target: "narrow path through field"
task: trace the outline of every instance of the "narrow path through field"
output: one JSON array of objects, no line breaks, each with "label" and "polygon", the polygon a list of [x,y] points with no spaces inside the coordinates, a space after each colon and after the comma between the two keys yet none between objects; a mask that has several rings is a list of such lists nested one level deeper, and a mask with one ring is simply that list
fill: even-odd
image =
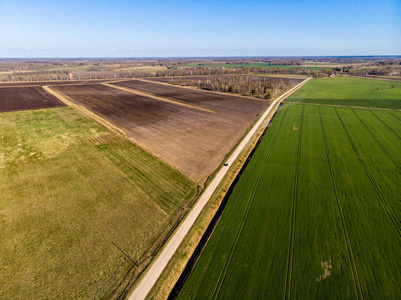
[{"label": "narrow path through field", "polygon": [[130,88],[123,87],[114,85],[107,83],[102,83],[102,85],[121,90],[131,93],[143,96],[157,100],[172,103],[176,105],[178,105],[195,109],[200,110],[211,113],[217,113],[217,112],[204,108],[196,106],[183,103],[169,99],[157,96],[151,95],[153,94],[146,93]]},{"label": "narrow path through field", "polygon": [[401,169],[401,167],[396,161],[382,144],[372,132],[368,127],[364,121],[360,118],[356,112],[352,109],[352,111],[357,118],[364,127],[368,132],[373,139],[374,139],[377,144],[387,156],[400,171]]},{"label": "narrow path through field", "polygon": [[339,113],[338,112],[337,107],[335,110],[338,117],[346,134],[355,153],[366,174],[378,197],[381,203],[392,223],[394,227],[397,232],[399,237],[401,237],[401,230],[400,226],[397,222],[390,210],[394,210],[392,206],[386,202],[377,185],[373,178],[369,172],[366,165],[359,152],[346,126]]},{"label": "narrow path through field", "polygon": [[0,88],[14,88],[29,87],[39,87],[42,85],[28,85],[12,86],[1,86],[0,84]]},{"label": "narrow path through field", "polygon": [[[170,241],[163,250],[160,255],[155,261],[132,294],[129,299],[132,300],[143,300],[151,290],[170,260],[173,256],[196,220],[220,183],[230,168],[224,167],[219,170],[219,171],[204,192],[188,215],[172,237]],[[311,76],[278,98],[271,104],[233,152],[226,162],[226,163],[230,165],[235,162],[235,161],[246,147],[248,143],[269,115],[273,108],[289,94],[300,87],[311,79]]]},{"label": "narrow path through field", "polygon": [[[389,126],[388,125],[388,124],[378,117],[373,111],[369,110],[370,113],[374,116],[384,125],[395,135],[401,140],[401,136],[399,135],[398,134],[394,129]],[[392,115],[396,118],[398,119],[399,118],[394,115],[395,114],[389,113]]]},{"label": "narrow path through field", "polygon": [[69,100],[63,95],[55,91],[49,86],[42,86],[43,89],[50,94],[54,96],[67,105],[71,107],[73,107],[77,109],[89,117],[93,119],[101,124],[110,130],[116,133],[125,137],[126,137],[126,135],[123,131],[106,120],[88,109]]},{"label": "narrow path through field", "polygon": [[391,115],[400,121],[401,121],[401,119],[394,114],[395,113],[390,113]]},{"label": "narrow path through field", "polygon": [[[213,91],[209,90],[201,89],[191,86],[186,86],[164,82],[162,82],[154,80],[149,80],[142,78],[135,78],[135,80],[140,81],[147,82],[149,83],[163,85],[185,89],[194,90],[206,93],[219,94],[226,96],[229,95],[236,97],[239,97],[247,100],[254,101],[264,101],[266,100],[262,99],[254,97],[245,96],[238,94],[229,93],[225,92]],[[220,76],[218,75],[211,75],[214,76]],[[180,76],[175,76],[178,77]],[[186,77],[188,76],[183,76]],[[196,77],[198,76],[193,76]]]},{"label": "narrow path through field", "polygon": [[295,104],[308,105],[322,106],[341,107],[351,108],[370,109],[378,110],[395,111],[401,111],[401,109],[387,108],[372,107],[366,106],[354,106],[348,105],[330,104],[313,103],[303,102],[291,102]]},{"label": "narrow path through field", "polygon": [[323,119],[320,106],[319,109],[319,113],[322,132],[324,143],[326,155],[330,171],[331,179],[334,192],[337,204],[338,211],[340,216],[343,234],[344,240],[346,246],[348,257],[351,267],[352,275],[355,289],[358,299],[364,299],[363,295],[360,281],[356,264],[351,244],[347,227],[344,215],[342,206],[340,202],[339,195],[336,182],[333,168],[330,157],[330,153],[328,148],[327,141]]},{"label": "narrow path through field", "polygon": [[295,235],[296,215],[297,198],[298,188],[298,182],[300,162],[301,155],[302,137],[303,120],[305,107],[304,105],[302,108],[300,125],[299,130],[299,135],[296,161],[295,174],[292,197],[292,202],[291,219],[289,239],[288,257],[287,262],[286,278],[285,287],[284,299],[290,299],[291,295],[292,271],[293,270],[294,252]]}]

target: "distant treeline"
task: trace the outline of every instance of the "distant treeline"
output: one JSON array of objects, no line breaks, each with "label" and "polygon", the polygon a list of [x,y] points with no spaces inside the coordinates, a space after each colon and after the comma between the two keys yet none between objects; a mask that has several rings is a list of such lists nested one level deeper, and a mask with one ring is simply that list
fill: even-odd
[{"label": "distant treeline", "polygon": [[[144,59],[126,58],[104,59],[6,59],[0,60],[0,81],[39,81],[62,80],[105,79],[151,77],[210,75],[268,74],[294,74],[318,77],[326,77],[333,74],[337,75],[343,73],[359,76],[401,76],[401,57],[308,57],[304,58],[296,57],[279,57],[273,58],[263,57],[243,58],[168,58],[162,59],[154,58]],[[317,63],[344,65],[341,67],[330,67],[314,70],[305,69],[305,61]],[[289,68],[271,67],[265,68],[253,64],[259,62],[280,66],[286,65],[297,66]],[[235,68],[223,68],[220,64],[237,64],[242,66]],[[212,64],[217,64],[216,68]]]},{"label": "distant treeline", "polygon": [[169,83],[180,85],[193,86],[202,89],[221,92],[235,93],[246,96],[252,96],[260,98],[269,99],[278,95],[296,85],[296,82],[283,79],[273,79],[268,77],[256,76],[247,76],[249,75],[240,76],[230,75],[232,76],[217,77],[215,78],[211,77],[204,80],[189,79],[173,80]]}]

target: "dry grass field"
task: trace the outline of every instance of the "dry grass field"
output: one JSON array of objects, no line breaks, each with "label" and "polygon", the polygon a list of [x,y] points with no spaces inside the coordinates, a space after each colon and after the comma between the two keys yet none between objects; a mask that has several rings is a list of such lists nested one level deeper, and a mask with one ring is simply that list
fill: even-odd
[{"label": "dry grass field", "polygon": [[119,295],[127,282],[147,263],[153,252],[171,229],[196,192],[196,184],[168,165],[162,162],[142,149],[110,131],[70,107],[53,108],[0,113],[0,299],[109,299]]},{"label": "dry grass field", "polygon": [[120,86],[126,86],[164,99],[145,96],[99,84],[93,85],[76,85],[51,87],[55,90],[65,95],[72,101],[89,109],[123,130],[133,141],[180,170],[191,178],[200,181],[205,180],[218,166],[225,156],[242,136],[257,117],[267,106],[270,102],[194,90],[135,80],[113,84]]}]

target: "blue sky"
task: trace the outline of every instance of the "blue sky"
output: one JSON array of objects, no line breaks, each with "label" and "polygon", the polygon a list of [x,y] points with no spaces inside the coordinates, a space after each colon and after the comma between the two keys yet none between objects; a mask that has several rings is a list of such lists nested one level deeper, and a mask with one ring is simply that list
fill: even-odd
[{"label": "blue sky", "polygon": [[141,57],[184,56],[302,56],[325,55],[401,55],[401,0],[351,1],[188,1],[74,1],[38,1],[0,0],[0,57]]}]

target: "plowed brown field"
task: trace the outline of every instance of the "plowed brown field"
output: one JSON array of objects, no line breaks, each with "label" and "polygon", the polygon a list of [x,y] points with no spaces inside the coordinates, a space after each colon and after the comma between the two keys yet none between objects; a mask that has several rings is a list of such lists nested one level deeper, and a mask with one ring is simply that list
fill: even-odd
[{"label": "plowed brown field", "polygon": [[66,105],[53,96],[47,93],[40,87],[24,87],[14,88],[10,87],[8,88],[0,88],[0,112],[4,112],[26,110],[35,109],[48,108],[61,107]]},{"label": "plowed brown field", "polygon": [[229,94],[216,93],[202,90],[189,89],[170,85],[148,82],[150,81],[134,80],[130,80],[111,83],[114,85],[133,89],[141,92],[150,94],[159,97],[168,98],[185,104],[192,105],[215,111],[219,113],[230,114],[245,114],[251,112],[256,114],[260,112],[260,110],[253,110],[257,107],[266,107],[267,102],[250,98],[240,97]]},{"label": "plowed brown field", "polygon": [[93,83],[96,84],[98,83],[110,81],[109,79],[103,79],[101,80],[78,80],[58,81],[35,81],[15,82],[6,82],[4,83],[0,82],[0,88],[13,87],[23,87],[36,86],[57,85],[68,85],[85,84],[89,84]]},{"label": "plowed brown field", "polygon": [[205,180],[218,166],[226,155],[243,135],[256,118],[268,105],[268,101],[249,100],[245,98],[186,89],[133,80],[121,83],[112,83],[136,89],[178,102],[203,108],[214,111],[214,113],[180,105],[116,89],[99,84],[62,86],[52,87],[56,91],[60,92],[76,103],[84,106],[125,131],[134,142],[147,149],[167,162],[181,170],[186,175],[199,181]]}]

